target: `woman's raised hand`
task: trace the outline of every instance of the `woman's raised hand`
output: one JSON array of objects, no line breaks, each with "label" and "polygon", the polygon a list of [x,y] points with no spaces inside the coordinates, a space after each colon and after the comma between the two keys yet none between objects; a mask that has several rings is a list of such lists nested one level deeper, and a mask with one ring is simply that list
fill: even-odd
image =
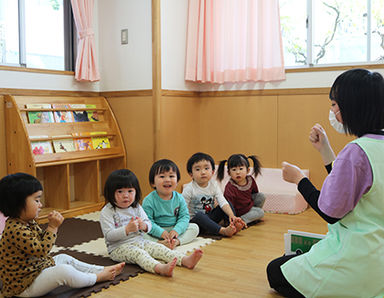
[{"label": "woman's raised hand", "polygon": [[311,130],[309,136],[309,140],[315,149],[319,151],[323,159],[325,165],[327,165],[334,161],[336,157],[329,143],[329,141],[325,131],[321,125],[317,123],[311,128]]},{"label": "woman's raised hand", "polygon": [[303,171],[298,167],[294,165],[287,162],[282,162],[282,175],[284,180],[288,182],[297,184],[305,177],[306,177]]}]

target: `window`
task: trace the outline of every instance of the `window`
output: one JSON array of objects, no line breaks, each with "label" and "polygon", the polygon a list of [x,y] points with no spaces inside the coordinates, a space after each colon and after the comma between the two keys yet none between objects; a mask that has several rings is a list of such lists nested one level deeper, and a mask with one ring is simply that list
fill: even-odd
[{"label": "window", "polygon": [[70,0],[0,0],[0,65],[17,66],[32,68],[63,70],[73,70],[73,50],[74,46],[73,37],[73,19],[70,4]]},{"label": "window", "polygon": [[363,0],[359,1],[341,0],[280,0],[280,13],[284,50],[285,66],[303,66],[368,63],[379,63],[384,61],[384,0]]}]

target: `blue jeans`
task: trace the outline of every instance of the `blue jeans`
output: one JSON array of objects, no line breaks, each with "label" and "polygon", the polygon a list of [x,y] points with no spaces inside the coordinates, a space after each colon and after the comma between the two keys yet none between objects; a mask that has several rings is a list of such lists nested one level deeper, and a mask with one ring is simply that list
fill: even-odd
[{"label": "blue jeans", "polygon": [[[201,232],[207,233],[210,234],[219,235],[219,232],[222,227],[222,226],[218,224],[221,220],[224,220],[225,222],[229,222],[229,218],[227,214],[222,210],[220,206],[217,206],[209,212],[208,213],[204,213],[200,211],[196,213],[194,217],[190,220],[190,222],[195,223],[199,226]],[[229,203],[229,204],[231,208],[234,213],[233,207],[231,203]]]}]

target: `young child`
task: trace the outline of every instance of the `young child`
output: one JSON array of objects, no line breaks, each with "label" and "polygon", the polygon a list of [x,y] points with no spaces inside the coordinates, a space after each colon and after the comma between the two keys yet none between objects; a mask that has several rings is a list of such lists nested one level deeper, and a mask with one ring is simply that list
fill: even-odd
[{"label": "young child", "polygon": [[[170,249],[161,244],[144,239],[143,234],[151,230],[152,225],[139,202],[141,198],[141,192],[138,180],[132,171],[125,169],[121,169],[115,171],[110,174],[106,181],[104,189],[104,195],[107,203],[100,213],[100,223],[111,258],[116,261],[137,264],[146,271],[166,276],[172,276],[173,270],[176,264],[182,266],[193,269],[200,259],[203,252],[200,250],[196,250],[189,256]],[[163,264],[155,259],[163,260],[168,263]]]},{"label": "young child", "polygon": [[[265,195],[259,192],[255,179],[260,172],[261,166],[256,156],[253,155],[248,157],[242,154],[234,154],[229,157],[228,161],[226,160],[221,161],[219,165],[217,177],[219,181],[222,181],[224,177],[224,172],[225,164],[227,161],[228,173],[231,178],[226,185],[224,193],[225,198],[230,202],[231,202],[235,210],[236,215],[241,217],[247,224],[254,221],[258,220],[264,216],[263,206],[265,201]],[[250,165],[248,159],[252,159],[254,166],[254,172],[253,170],[254,179],[250,174]]]},{"label": "young child", "polygon": [[[215,166],[213,158],[207,154],[199,152],[191,156],[187,163],[187,171],[193,180],[185,186],[182,193],[190,212],[191,222],[196,223],[202,231],[211,234],[221,235],[230,237],[241,229],[246,225],[242,219],[235,216],[231,206],[224,197],[222,192],[217,182],[211,179],[214,173]],[[218,223],[223,220],[229,224],[224,228]]]},{"label": "young child", "polygon": [[55,242],[58,228],[64,220],[63,216],[57,211],[52,211],[48,216],[48,226],[46,231],[42,231],[35,221],[42,206],[40,201],[42,194],[42,186],[36,178],[28,174],[22,173],[17,173],[3,177],[0,181],[0,211],[8,217],[0,242],[0,278],[3,284],[1,292],[5,296],[32,297],[41,296],[62,285],[66,285],[75,288],[80,288],[94,285],[97,282],[112,280],[123,271],[124,263],[106,267],[87,264],[79,261],[63,253],[50,258],[49,253]]},{"label": "young child", "polygon": [[144,198],[143,207],[152,224],[152,229],[148,232],[152,237],[146,238],[154,241],[158,241],[163,244],[172,249],[176,246],[185,244],[190,242],[196,238],[199,232],[199,226],[193,223],[189,223],[189,215],[188,208],[182,195],[175,191],[177,184],[180,179],[180,173],[176,164],[170,160],[166,159],[162,159],[155,162],[152,166],[149,173],[149,179],[150,185],[155,189],[148,196]]}]

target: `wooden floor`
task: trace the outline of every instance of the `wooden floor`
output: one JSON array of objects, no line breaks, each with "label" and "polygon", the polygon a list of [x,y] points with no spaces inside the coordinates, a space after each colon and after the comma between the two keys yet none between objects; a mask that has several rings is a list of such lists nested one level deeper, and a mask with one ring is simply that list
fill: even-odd
[{"label": "wooden floor", "polygon": [[265,269],[270,260],[283,254],[284,248],[283,233],[290,229],[326,234],[328,225],[310,208],[304,212],[296,215],[274,214],[266,214],[263,222],[240,232],[232,238],[222,239],[202,248],[204,252],[203,257],[197,267],[193,270],[177,267],[172,278],[168,278],[148,273],[145,273],[95,294],[91,297],[209,297],[281,297],[270,289],[266,277]]}]

